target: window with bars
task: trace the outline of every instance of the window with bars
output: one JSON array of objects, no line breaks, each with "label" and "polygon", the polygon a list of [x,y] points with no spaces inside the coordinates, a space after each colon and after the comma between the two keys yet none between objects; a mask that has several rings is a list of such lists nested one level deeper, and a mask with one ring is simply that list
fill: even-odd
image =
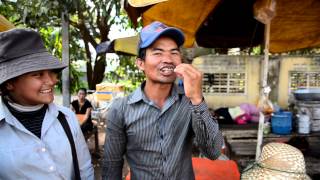
[{"label": "window with bars", "polygon": [[291,92],[299,88],[319,88],[320,86],[320,72],[311,72],[295,71],[291,71],[290,74],[290,82],[289,86],[290,88],[290,92]]},{"label": "window with bars", "polygon": [[243,73],[204,73],[203,80],[203,92],[206,93],[230,94],[245,94],[246,86],[246,74],[242,72]]}]

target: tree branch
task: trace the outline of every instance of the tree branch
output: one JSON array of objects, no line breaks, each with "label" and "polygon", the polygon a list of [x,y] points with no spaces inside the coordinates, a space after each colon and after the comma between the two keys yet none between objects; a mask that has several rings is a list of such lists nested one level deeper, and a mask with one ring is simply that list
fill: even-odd
[{"label": "tree branch", "polygon": [[87,42],[91,43],[92,46],[95,47],[97,46],[97,42],[95,40],[91,35],[89,30],[86,26],[85,23],[85,19],[80,6],[78,2],[77,7],[77,12],[79,19],[79,20],[76,26],[73,26],[79,29],[84,41]]}]

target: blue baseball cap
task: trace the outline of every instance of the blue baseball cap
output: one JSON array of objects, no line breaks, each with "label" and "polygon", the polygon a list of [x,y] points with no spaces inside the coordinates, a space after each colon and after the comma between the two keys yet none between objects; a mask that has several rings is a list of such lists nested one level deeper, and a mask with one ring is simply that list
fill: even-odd
[{"label": "blue baseball cap", "polygon": [[140,33],[140,37],[139,48],[145,48],[149,46],[162,35],[166,35],[174,39],[178,46],[180,46],[184,44],[185,38],[183,33],[180,29],[172,27],[169,27],[162,23],[158,21],[154,21],[154,22],[146,26],[142,29]]}]

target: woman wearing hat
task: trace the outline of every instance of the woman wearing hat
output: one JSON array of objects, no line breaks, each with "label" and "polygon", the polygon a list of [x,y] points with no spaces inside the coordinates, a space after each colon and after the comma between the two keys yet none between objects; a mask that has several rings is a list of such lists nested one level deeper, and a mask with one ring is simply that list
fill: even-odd
[{"label": "woman wearing hat", "polygon": [[75,114],[67,108],[55,105],[53,102],[54,97],[53,93],[54,85],[58,82],[57,73],[67,66],[47,52],[44,46],[39,34],[33,30],[23,29],[15,29],[0,33],[0,86],[1,90],[0,107],[0,179],[32,179],[36,180],[51,179],[94,179],[93,174],[93,168],[88,148],[86,144]]}]

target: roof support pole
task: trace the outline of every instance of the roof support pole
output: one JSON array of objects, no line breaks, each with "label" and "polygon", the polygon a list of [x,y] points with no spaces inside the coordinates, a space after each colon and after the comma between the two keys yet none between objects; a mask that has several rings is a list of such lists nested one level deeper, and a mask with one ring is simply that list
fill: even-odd
[{"label": "roof support pole", "polygon": [[68,65],[62,72],[62,86],[63,102],[63,106],[68,107],[70,107],[70,83],[70,71],[69,48],[69,29],[68,12],[66,9],[65,12],[62,13],[62,61],[63,63]]},{"label": "roof support pole", "polygon": [[[266,100],[268,100],[270,90],[268,86],[267,79],[268,81],[268,76],[269,56],[269,52],[270,32],[270,27],[271,21],[269,21],[269,22],[265,24],[265,35],[264,33],[265,38],[264,51],[263,70],[262,85],[261,92],[261,97],[259,98],[263,98],[262,96],[265,96]],[[263,113],[260,112],[259,124],[258,129],[257,141],[256,154],[256,158],[254,159],[258,160],[260,156],[261,152],[261,148],[263,140],[263,133],[265,117]]]}]

